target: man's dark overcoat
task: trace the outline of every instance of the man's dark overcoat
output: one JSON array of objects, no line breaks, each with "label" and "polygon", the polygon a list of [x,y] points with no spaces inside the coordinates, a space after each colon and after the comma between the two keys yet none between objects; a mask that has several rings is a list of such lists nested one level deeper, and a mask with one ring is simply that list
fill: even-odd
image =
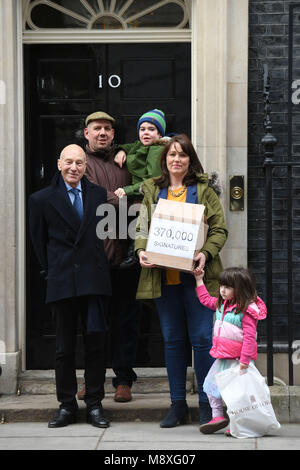
[{"label": "man's dark overcoat", "polygon": [[107,194],[105,189],[90,182],[85,176],[81,179],[84,213],[82,223],[71,203],[65,184],[59,172],[52,181],[51,185],[31,195],[29,199],[29,229],[35,252],[47,278],[46,304],[63,299],[91,295],[111,295],[111,288],[108,262],[103,245],[103,241],[98,238],[96,232],[96,226],[102,217],[96,216],[97,206],[107,202]]}]

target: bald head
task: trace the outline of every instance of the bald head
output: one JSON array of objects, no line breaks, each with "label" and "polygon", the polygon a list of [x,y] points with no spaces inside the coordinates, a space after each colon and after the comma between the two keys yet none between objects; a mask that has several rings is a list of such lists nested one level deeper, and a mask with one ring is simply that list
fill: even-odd
[{"label": "bald head", "polygon": [[62,149],[60,156],[60,159],[64,158],[69,155],[73,154],[82,155],[83,158],[86,159],[86,156],[84,151],[79,145],[75,144],[70,144]]},{"label": "bald head", "polygon": [[85,172],[86,166],[86,157],[85,153],[81,147],[75,144],[72,144],[67,146],[63,149],[57,162],[57,165],[65,182],[72,187],[76,187],[83,176]]}]

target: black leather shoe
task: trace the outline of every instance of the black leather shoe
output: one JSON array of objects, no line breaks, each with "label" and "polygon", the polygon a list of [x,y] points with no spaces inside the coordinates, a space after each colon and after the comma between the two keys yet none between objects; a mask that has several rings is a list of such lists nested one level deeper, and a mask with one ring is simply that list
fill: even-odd
[{"label": "black leather shoe", "polygon": [[67,426],[67,425],[75,423],[77,421],[76,417],[76,413],[68,410],[64,408],[60,408],[62,409],[59,409],[58,415],[48,423],[48,427],[51,428],[55,428]]},{"label": "black leather shoe", "polygon": [[102,428],[106,428],[109,427],[109,421],[104,417],[103,410],[102,406],[89,410],[87,410],[87,423],[89,423],[96,427]]},{"label": "black leather shoe", "polygon": [[160,423],[160,427],[163,428],[169,428],[174,427],[180,424],[189,424],[191,423],[191,419],[189,410],[187,405],[186,400],[180,400],[172,402],[171,407],[168,414],[164,420]]}]

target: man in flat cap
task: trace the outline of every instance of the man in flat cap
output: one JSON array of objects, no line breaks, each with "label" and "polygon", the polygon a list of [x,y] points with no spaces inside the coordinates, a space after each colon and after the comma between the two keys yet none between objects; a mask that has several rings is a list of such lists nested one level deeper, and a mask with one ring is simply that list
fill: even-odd
[{"label": "man in flat cap", "polygon": [[[138,330],[138,305],[135,297],[139,273],[137,265],[122,270],[118,267],[127,256],[128,245],[126,240],[105,238],[104,245],[110,265],[112,292],[111,302],[109,315],[112,367],[116,377],[113,378],[113,385],[116,389],[114,400],[120,402],[126,402],[132,400],[131,387],[137,377],[133,369],[136,351]],[[131,183],[131,177],[126,167],[121,168],[113,161],[116,151],[114,143],[114,131],[115,119],[103,111],[97,111],[86,117],[84,135],[87,140],[86,151],[87,165],[85,174],[92,183],[102,186],[107,190],[107,201],[118,209],[120,199],[114,194],[115,190]],[[85,389],[78,393],[78,398],[84,398]]]}]

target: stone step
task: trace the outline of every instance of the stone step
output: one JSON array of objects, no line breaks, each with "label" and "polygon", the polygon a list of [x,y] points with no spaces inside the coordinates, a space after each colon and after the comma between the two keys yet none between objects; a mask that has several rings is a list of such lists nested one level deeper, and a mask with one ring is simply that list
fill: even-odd
[{"label": "stone step", "polygon": [[[132,401],[125,403],[116,403],[113,399],[113,394],[107,394],[102,403],[105,414],[110,421],[115,422],[133,421],[158,422],[165,417],[170,406],[170,399],[168,393],[156,394],[158,393],[148,394],[134,393]],[[5,395],[0,398],[0,418],[1,422],[25,422],[44,421],[46,422],[56,414],[59,405],[55,395],[34,395],[29,394],[17,396]],[[198,413],[196,404],[198,400],[196,395],[192,395],[187,397],[190,405],[193,420],[198,420]],[[78,421],[84,421],[86,408],[83,401],[78,401],[79,410],[78,415]]]},{"label": "stone step", "polygon": [[[114,390],[110,381],[114,375],[112,370],[108,369],[105,389],[106,396],[102,402],[108,417],[112,421],[132,421],[137,420],[158,422],[165,417],[170,406],[169,386],[165,368],[135,368],[138,378],[132,388],[133,400],[128,403],[116,403],[113,399]],[[19,375],[18,390],[17,395],[0,395],[0,422],[13,421],[48,421],[56,412],[59,404],[56,399],[55,388],[55,375],[53,370],[24,371]],[[272,402],[277,418],[281,422],[300,423],[300,386],[273,385],[270,389]],[[187,401],[190,408],[193,421],[198,422],[198,395],[196,390],[193,369],[189,367],[187,375]],[[83,401],[78,401],[79,407],[79,420],[85,420],[85,405]],[[77,374],[79,389],[83,383],[83,371],[78,369]]]},{"label": "stone step", "polygon": [[[131,402],[125,403],[116,403],[113,399],[113,394],[107,394],[102,402],[106,415],[111,422],[126,421],[142,421],[155,422],[159,423],[166,415],[170,406],[170,400],[169,393],[137,393],[133,386],[133,398]],[[11,422],[27,422],[42,421],[46,422],[56,414],[59,405],[54,394],[22,394],[20,395],[2,395],[0,398],[0,423]],[[300,386],[289,387],[273,386],[270,388],[272,404],[277,417],[280,423],[300,423]],[[193,422],[199,422],[198,409],[198,393],[187,393],[187,401],[190,409]],[[78,401],[79,409],[79,421],[85,421],[85,405],[83,401]]]},{"label": "stone step", "polygon": [[[55,382],[55,374],[54,370],[28,370],[20,373],[18,380],[18,393],[25,394],[47,395],[56,393]],[[168,393],[169,391],[168,377],[165,368],[134,368],[138,378],[134,385],[133,384],[134,393]],[[112,379],[114,376],[112,369],[108,369],[106,374],[105,391],[107,393],[114,393],[114,389],[112,385]],[[188,368],[187,375],[187,392],[192,391],[194,386],[194,376],[192,368]],[[83,370],[77,370],[77,375],[78,389],[80,389],[84,382]]]}]

